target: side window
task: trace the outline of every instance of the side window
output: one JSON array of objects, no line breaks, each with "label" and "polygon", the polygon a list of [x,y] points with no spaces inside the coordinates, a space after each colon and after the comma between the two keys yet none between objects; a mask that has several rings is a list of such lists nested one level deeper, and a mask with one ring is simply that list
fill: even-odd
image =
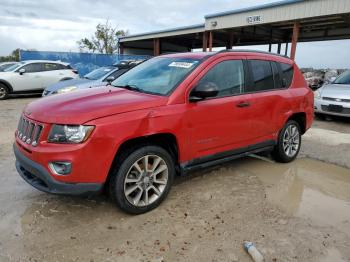
[{"label": "side window", "polygon": [[42,71],[42,64],[40,63],[34,63],[26,65],[23,67],[21,67],[25,69],[26,73],[42,72],[40,71]]},{"label": "side window", "polygon": [[243,62],[240,60],[230,60],[224,61],[216,65],[206,73],[206,75],[198,82],[200,83],[211,82],[218,86],[219,92],[217,97],[227,96],[235,94],[239,94],[242,93],[244,84],[244,75]]},{"label": "side window", "polygon": [[271,65],[273,70],[274,86],[275,89],[279,89],[283,88],[283,86],[281,76],[279,70],[278,64],[275,62],[271,62]]},{"label": "side window", "polygon": [[57,70],[61,69],[61,65],[60,64],[48,63],[44,63],[43,66],[43,71],[50,71]]},{"label": "side window", "polygon": [[249,60],[248,63],[250,64],[251,72],[252,82],[249,87],[248,85],[247,92],[251,92],[269,90],[274,89],[274,82],[271,64],[270,65],[270,61],[260,60]]},{"label": "side window", "polygon": [[282,63],[280,63],[281,68],[282,72],[282,79],[283,87],[287,87],[286,88],[290,86],[292,82],[293,78],[294,71],[293,66],[293,65]]}]

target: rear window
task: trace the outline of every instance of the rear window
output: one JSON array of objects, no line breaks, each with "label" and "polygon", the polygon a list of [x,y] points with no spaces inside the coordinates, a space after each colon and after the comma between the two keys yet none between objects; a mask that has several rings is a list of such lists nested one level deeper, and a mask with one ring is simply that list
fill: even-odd
[{"label": "rear window", "polygon": [[282,81],[283,87],[288,88],[292,83],[294,71],[293,69],[293,65],[288,64],[284,63],[279,63],[281,67],[282,75]]}]

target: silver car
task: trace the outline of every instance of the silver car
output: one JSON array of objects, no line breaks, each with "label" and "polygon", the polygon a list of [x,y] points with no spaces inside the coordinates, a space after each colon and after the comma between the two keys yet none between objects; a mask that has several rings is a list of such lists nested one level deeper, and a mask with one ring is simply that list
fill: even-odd
[{"label": "silver car", "polygon": [[314,106],[315,108],[315,113],[318,114],[334,115],[339,116],[350,117],[350,69],[339,76],[330,84],[324,86],[320,88],[314,92],[315,100]]}]

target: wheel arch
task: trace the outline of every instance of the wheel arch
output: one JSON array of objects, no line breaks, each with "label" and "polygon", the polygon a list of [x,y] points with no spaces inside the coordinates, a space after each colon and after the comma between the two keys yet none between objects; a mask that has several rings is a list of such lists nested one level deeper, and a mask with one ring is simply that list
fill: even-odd
[{"label": "wheel arch", "polygon": [[14,92],[13,91],[12,85],[8,82],[6,80],[0,79],[0,84],[2,84],[6,86],[9,90],[10,93]]},{"label": "wheel arch", "polygon": [[286,123],[291,120],[292,120],[296,121],[299,125],[301,130],[301,134],[304,134],[306,131],[306,113],[304,112],[297,112],[299,113],[294,113],[287,119]]},{"label": "wheel arch", "polygon": [[150,135],[132,138],[123,142],[118,148],[116,152],[111,166],[108,174],[107,183],[108,183],[111,173],[114,167],[118,165],[123,157],[123,153],[130,151],[142,146],[153,145],[159,146],[168,151],[173,158],[175,163],[176,172],[178,173],[180,172],[179,163],[179,150],[178,143],[177,139],[175,135],[171,133],[159,133]]}]

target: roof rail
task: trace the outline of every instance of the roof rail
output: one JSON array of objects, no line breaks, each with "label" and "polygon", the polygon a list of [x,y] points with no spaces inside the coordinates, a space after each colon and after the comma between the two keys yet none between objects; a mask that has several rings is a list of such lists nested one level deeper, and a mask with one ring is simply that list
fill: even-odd
[{"label": "roof rail", "polygon": [[285,55],[278,54],[264,51],[256,50],[239,49],[223,49],[225,50],[221,50],[216,53],[234,52],[241,52],[258,53],[272,55],[286,58],[290,59],[291,58]]}]

